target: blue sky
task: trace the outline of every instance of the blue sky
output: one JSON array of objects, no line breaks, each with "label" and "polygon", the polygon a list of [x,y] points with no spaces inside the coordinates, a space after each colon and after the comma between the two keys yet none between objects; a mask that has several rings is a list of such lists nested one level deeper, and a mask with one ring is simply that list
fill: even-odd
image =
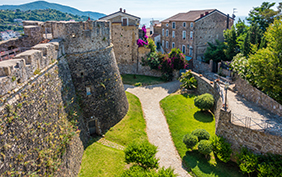
[{"label": "blue sky", "polygon": [[[249,11],[254,7],[260,6],[264,0],[199,0],[74,0],[46,0],[52,3],[57,3],[70,6],[78,9],[84,11],[94,11],[103,13],[108,14],[118,11],[120,7],[127,10],[128,13],[138,16],[142,18],[149,18],[162,19],[167,18],[177,13],[182,12],[186,12],[190,10],[203,9],[211,9],[215,8],[227,14],[232,14],[233,8],[237,8],[236,16],[247,16]],[[4,2],[1,0],[0,5],[17,5],[35,1],[33,0],[13,0]],[[270,1],[272,2],[276,2],[277,5],[279,1]]]}]

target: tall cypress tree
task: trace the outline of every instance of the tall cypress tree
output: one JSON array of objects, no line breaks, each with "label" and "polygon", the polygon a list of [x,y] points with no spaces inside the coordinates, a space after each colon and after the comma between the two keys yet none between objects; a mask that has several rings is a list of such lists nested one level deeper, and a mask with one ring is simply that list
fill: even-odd
[{"label": "tall cypress tree", "polygon": [[226,56],[227,60],[231,61],[233,58],[238,52],[238,45],[236,39],[237,38],[236,31],[233,25],[232,28],[230,30],[228,29],[224,31],[225,44],[227,47],[228,48],[224,51]]},{"label": "tall cypress tree", "polygon": [[248,31],[244,41],[243,46],[243,51],[242,52],[247,59],[248,57],[248,56],[251,50],[250,34],[250,30],[249,33]]}]

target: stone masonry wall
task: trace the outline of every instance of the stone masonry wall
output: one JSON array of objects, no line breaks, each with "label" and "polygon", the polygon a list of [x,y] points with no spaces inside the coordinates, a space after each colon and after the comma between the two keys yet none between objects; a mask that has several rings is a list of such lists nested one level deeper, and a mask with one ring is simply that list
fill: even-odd
[{"label": "stone masonry wall", "polygon": [[112,23],[111,30],[111,34],[112,42],[114,46],[114,50],[117,62],[117,64],[122,64],[131,65],[137,62],[137,50],[138,46],[137,46],[136,42],[138,38],[138,28],[135,26],[121,26],[121,23]]},{"label": "stone masonry wall", "polygon": [[0,162],[0,174],[4,176],[11,176],[12,174],[17,176],[44,175],[60,174],[62,172],[56,172],[59,168],[70,176],[77,176],[80,162],[83,152],[83,144],[78,136],[79,132],[73,134],[73,125],[70,121],[79,121],[79,126],[80,132],[86,143],[87,135],[82,120],[79,115],[79,110],[77,106],[75,94],[73,94],[74,88],[70,79],[70,75],[69,70],[64,70],[68,67],[62,58],[58,64],[55,62],[47,66],[24,83],[20,84],[13,90],[1,96],[0,117],[1,117],[0,136],[1,157]]},{"label": "stone masonry wall", "polygon": [[252,150],[257,153],[265,153],[282,154],[282,148],[281,150],[282,142],[282,137],[280,136],[275,136],[262,131],[254,130],[237,125],[232,124],[231,121],[231,111],[224,111],[222,108],[220,111],[219,122],[216,130],[216,134],[222,136],[228,140],[231,144],[231,148],[236,151],[240,150],[242,146],[244,146]]},{"label": "stone masonry wall", "polygon": [[282,105],[277,102],[256,88],[251,85],[245,80],[241,78],[238,75],[236,76],[235,87],[239,94],[248,100],[255,103],[265,109],[271,112],[280,116],[282,116]]},{"label": "stone masonry wall", "polygon": [[[128,109],[128,104],[121,79],[119,71],[116,63],[115,58],[113,51],[113,47],[112,45],[100,51],[80,54],[68,54],[67,57],[75,87],[81,98],[83,111],[85,118],[86,116],[87,121],[98,120],[98,124],[99,129],[95,131],[99,134],[101,134],[121,120],[126,114]],[[89,93],[87,93],[87,88],[89,88]]]}]

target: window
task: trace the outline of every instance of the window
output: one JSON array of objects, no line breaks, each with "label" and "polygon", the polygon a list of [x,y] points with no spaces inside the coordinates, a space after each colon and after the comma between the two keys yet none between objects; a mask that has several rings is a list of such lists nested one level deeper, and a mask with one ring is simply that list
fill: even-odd
[{"label": "window", "polygon": [[128,26],[128,18],[126,17],[122,17],[121,19],[122,23],[122,26]]},{"label": "window", "polygon": [[168,27],[169,26],[167,22],[166,27]]},{"label": "window", "polygon": [[169,34],[169,30],[167,28],[166,30],[166,36],[170,35]]},{"label": "window", "polygon": [[175,29],[176,25],[176,23],[174,22],[172,22],[172,28]]},{"label": "window", "polygon": [[193,22],[191,22],[190,25],[191,28],[193,28]]},{"label": "window", "polygon": [[162,40],[162,45],[164,48],[164,40]]},{"label": "window", "polygon": [[185,54],[186,47],[184,46],[186,45],[182,45],[182,53]]},{"label": "window", "polygon": [[186,22],[183,22],[183,26],[185,29],[186,25]]},{"label": "window", "polygon": [[190,56],[194,55],[193,54],[193,48],[194,47],[190,46],[189,53]]},{"label": "window", "polygon": [[164,36],[164,29],[162,29],[162,36]]},{"label": "window", "polygon": [[172,38],[175,38],[175,31],[172,31]]},{"label": "window", "polygon": [[87,96],[92,94],[91,93],[90,87],[86,87],[86,94]]},{"label": "window", "polygon": [[176,43],[172,42],[172,48],[175,48],[175,44]]},{"label": "window", "polygon": [[186,39],[186,31],[183,31],[182,34],[182,39]]},{"label": "window", "polygon": [[193,31],[191,31],[190,34],[190,39],[193,39]]},{"label": "window", "polygon": [[168,41],[166,41],[166,48],[168,48]]}]

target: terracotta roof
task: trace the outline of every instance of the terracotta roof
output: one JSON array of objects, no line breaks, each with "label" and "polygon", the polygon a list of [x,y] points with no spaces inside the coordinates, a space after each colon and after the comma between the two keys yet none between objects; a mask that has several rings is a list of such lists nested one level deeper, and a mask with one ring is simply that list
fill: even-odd
[{"label": "terracotta roof", "polygon": [[100,20],[107,17],[112,16],[119,13],[124,14],[125,14],[134,18],[140,19],[140,17],[135,16],[121,11],[117,11],[117,12],[110,14],[100,18],[98,19]]},{"label": "terracotta roof", "polygon": [[169,18],[162,21],[161,22],[167,23],[171,21],[195,21],[201,18],[201,14],[205,15],[206,11],[208,13],[210,13],[216,10],[217,9],[208,9],[204,10],[192,10],[186,13],[179,13]]}]

